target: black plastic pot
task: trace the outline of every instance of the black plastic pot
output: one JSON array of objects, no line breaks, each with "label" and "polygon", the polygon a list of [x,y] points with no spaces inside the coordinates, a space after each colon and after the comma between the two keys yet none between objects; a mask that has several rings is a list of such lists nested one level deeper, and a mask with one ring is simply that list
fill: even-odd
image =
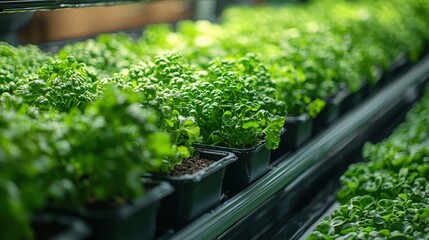
[{"label": "black plastic pot", "polygon": [[345,113],[351,109],[359,103],[364,97],[365,96],[364,93],[365,90],[363,86],[356,92],[351,92],[347,90],[342,90],[346,92],[346,96],[340,105],[340,115]]},{"label": "black plastic pot", "polygon": [[313,119],[306,113],[299,116],[287,116],[286,121],[284,125],[285,132],[281,135],[281,139],[279,145],[279,147],[271,152],[271,162],[273,162],[288,152],[296,149],[308,140],[312,136],[313,130]]},{"label": "black plastic pot", "polygon": [[175,188],[175,192],[171,195],[162,200],[159,212],[158,225],[165,230],[171,228],[176,230],[181,228],[191,221],[218,204],[221,200],[222,186],[226,167],[237,159],[232,153],[221,152],[219,151],[205,150],[196,148],[196,156],[214,161],[216,161],[208,167],[193,174],[189,174],[181,176],[172,176],[150,175],[150,178],[168,181]]},{"label": "black plastic pot", "polygon": [[144,180],[145,184],[149,189],[145,192],[143,196],[131,202],[112,209],[86,209],[78,211],[77,215],[81,218],[91,227],[92,231],[91,239],[153,239],[155,235],[158,207],[159,209],[160,200],[172,192],[173,190],[172,186],[168,183],[164,182],[155,183]]},{"label": "black plastic pot", "polygon": [[375,83],[370,83],[366,82],[363,86],[362,88],[363,96],[366,97],[370,96],[375,93],[375,92],[377,88]]},{"label": "black plastic pot", "polygon": [[326,105],[322,111],[318,114],[314,120],[314,133],[316,133],[320,131],[326,127],[339,117],[341,113],[341,105],[347,96],[349,94],[347,90],[343,89],[340,89],[333,97],[326,100]]},{"label": "black plastic pot", "polygon": [[85,239],[89,236],[91,231],[87,225],[80,220],[74,217],[63,215],[51,213],[39,213],[34,216],[32,220],[32,228],[35,235],[35,239],[57,240],[64,239],[77,239],[75,240]]},{"label": "black plastic pot", "polygon": [[223,190],[228,196],[232,196],[244,189],[248,185],[254,181],[268,171],[270,167],[270,157],[271,151],[265,147],[265,140],[258,143],[255,147],[243,149],[231,148],[217,146],[205,145],[197,144],[196,146],[202,149],[206,149],[222,151],[234,153],[237,158],[238,159],[227,167],[225,172],[225,176],[223,184]]},{"label": "black plastic pot", "polygon": [[410,63],[405,53],[401,53],[403,54],[399,54],[392,62],[392,63],[387,71],[387,72],[389,76],[388,81],[391,81],[396,75],[397,77],[399,73],[400,74],[409,67]]},{"label": "black plastic pot", "polygon": [[345,89],[341,90],[345,92],[345,99],[341,102],[340,107],[340,114],[342,114],[346,112],[357,105],[366,97],[371,95],[375,92],[377,88],[377,84],[381,81],[383,75],[381,69],[377,69],[377,73],[376,80],[375,82],[371,83],[365,80],[363,80],[360,89],[355,92],[351,92]]},{"label": "black plastic pot", "polygon": [[406,54],[404,53],[400,54],[392,61],[392,62],[388,71],[392,76],[394,76],[401,73],[407,66],[410,62],[409,62]]},{"label": "black plastic pot", "polygon": [[391,63],[389,67],[383,72],[383,76],[381,78],[376,84],[380,87],[390,82],[401,73],[405,70],[406,70],[409,65],[409,62],[405,53],[402,53],[397,56]]},{"label": "black plastic pot", "polygon": [[429,76],[421,80],[416,87],[417,89],[417,93],[418,91],[419,96],[423,96],[425,92],[428,87],[426,87],[429,81]]}]

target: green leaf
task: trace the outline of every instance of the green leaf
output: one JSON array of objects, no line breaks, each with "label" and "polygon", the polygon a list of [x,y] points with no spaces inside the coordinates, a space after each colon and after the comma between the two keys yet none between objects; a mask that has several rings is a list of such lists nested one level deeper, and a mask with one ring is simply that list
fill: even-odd
[{"label": "green leaf", "polygon": [[162,132],[158,132],[149,136],[148,141],[148,148],[160,155],[163,156],[168,156],[172,154],[172,149],[168,146],[170,146],[170,137],[169,135]]},{"label": "green leaf", "polygon": [[258,128],[259,126],[259,125],[258,121],[253,121],[249,120],[251,121],[247,121],[243,123],[242,128],[245,129],[254,128]]},{"label": "green leaf", "polygon": [[367,196],[363,196],[360,200],[360,204],[363,209],[366,209],[371,208],[371,207],[374,203],[375,202],[373,197],[366,195]]},{"label": "green leaf", "polygon": [[184,157],[182,158],[189,158],[191,156],[190,153],[189,149],[187,147],[183,146],[178,146],[177,149],[178,153]]}]

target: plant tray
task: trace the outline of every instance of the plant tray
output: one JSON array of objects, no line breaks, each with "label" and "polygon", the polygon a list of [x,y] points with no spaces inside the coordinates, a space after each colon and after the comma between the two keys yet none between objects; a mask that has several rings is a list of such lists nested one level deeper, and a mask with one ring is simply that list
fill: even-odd
[{"label": "plant tray", "polygon": [[326,105],[324,109],[317,116],[314,121],[314,133],[316,133],[320,131],[325,128],[339,117],[341,112],[341,105],[343,101],[344,101],[348,94],[348,91],[347,91],[343,89],[333,96],[333,97],[326,100]]},{"label": "plant tray", "polygon": [[151,175],[150,178],[167,181],[175,188],[175,192],[161,201],[161,205],[159,213],[158,224],[161,228],[177,230],[184,226],[191,221],[218,204],[221,200],[222,186],[225,172],[225,168],[237,159],[233,154],[219,151],[205,150],[196,148],[196,156],[216,162],[205,168],[193,174],[189,174],[181,176],[173,176]]},{"label": "plant tray", "polygon": [[243,149],[207,145],[197,144],[197,148],[223,151],[233,153],[238,159],[226,168],[224,181],[223,184],[223,190],[228,196],[232,196],[244,189],[248,185],[267,172],[270,168],[270,157],[271,151],[265,147],[266,143],[264,139],[258,143],[255,147]]},{"label": "plant tray", "polygon": [[173,190],[172,186],[164,181],[156,184],[143,180],[147,186],[154,185],[141,197],[129,203],[116,208],[99,210],[97,209],[87,209],[78,211],[78,216],[82,218],[92,229],[91,239],[153,239],[155,236],[157,213],[160,204],[160,200],[172,192]]},{"label": "plant tray", "polygon": [[363,85],[359,90],[355,92],[351,92],[347,90],[344,90],[348,92],[347,93],[345,99],[341,102],[340,107],[340,115],[345,113],[350,110],[360,102],[364,97],[364,92]]},{"label": "plant tray", "polygon": [[313,119],[307,114],[303,114],[299,116],[290,116],[286,117],[286,121],[284,126],[285,132],[281,135],[281,139],[278,148],[272,151],[271,156],[271,163],[288,152],[296,149],[306,142],[312,135],[313,131]]},{"label": "plant tray", "polygon": [[375,93],[375,92],[377,88],[376,89],[376,84],[365,83],[362,88],[363,93],[364,97],[366,97],[370,96]]},{"label": "plant tray", "polygon": [[34,216],[32,220],[32,227],[34,231],[35,235],[35,239],[77,239],[75,240],[85,239],[90,236],[90,231],[89,227],[80,220],[74,217],[52,213],[39,213]]}]

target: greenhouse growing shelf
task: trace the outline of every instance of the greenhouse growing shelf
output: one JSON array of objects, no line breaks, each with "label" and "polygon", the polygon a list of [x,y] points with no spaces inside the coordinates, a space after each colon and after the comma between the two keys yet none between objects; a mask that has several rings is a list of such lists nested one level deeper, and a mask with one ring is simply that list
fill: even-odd
[{"label": "greenhouse growing shelf", "polygon": [[[292,219],[293,211],[297,206],[307,203],[308,208],[312,203],[308,204],[308,196],[318,190],[333,176],[341,174],[340,170],[344,169],[360,155],[361,146],[369,139],[381,136],[408,107],[419,98],[422,85],[429,78],[429,56],[426,56],[411,68],[362,102],[358,106],[346,113],[326,129],[320,132],[308,142],[291,154],[283,157],[270,171],[244,190],[212,211],[203,215],[178,232],[168,237],[172,239],[255,239],[262,238],[266,239],[268,235],[262,236],[274,225],[286,217]],[[290,238],[299,238],[314,223],[316,218],[303,227],[297,226],[295,233],[291,233]],[[322,211],[314,216],[320,217],[335,200],[335,194],[330,194],[327,198],[325,195]],[[335,178],[327,189],[322,191],[335,193],[339,183]],[[321,203],[321,200],[315,200],[313,204]]]},{"label": "greenhouse growing shelf", "polygon": [[[272,163],[272,169],[245,189],[210,212],[206,213],[175,233],[171,229],[158,234],[158,240],[167,239],[305,239],[322,217],[331,213],[335,205],[335,195],[339,185],[338,179],[348,165],[359,160],[361,147],[364,142],[386,136],[390,130],[402,120],[405,112],[419,97],[422,86],[429,78],[429,55],[410,68],[402,72],[396,72],[392,78],[389,73],[387,78],[394,79],[382,86],[358,105],[344,114],[334,122],[292,153],[283,156]],[[67,42],[55,42],[42,45],[42,49],[52,51],[59,48]],[[162,231],[166,229],[157,229]]]}]

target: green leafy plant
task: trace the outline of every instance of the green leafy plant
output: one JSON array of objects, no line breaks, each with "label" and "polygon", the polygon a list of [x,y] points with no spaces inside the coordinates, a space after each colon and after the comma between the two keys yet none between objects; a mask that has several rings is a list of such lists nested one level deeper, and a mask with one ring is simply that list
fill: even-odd
[{"label": "green leafy plant", "polygon": [[63,60],[59,59],[50,59],[47,63],[37,70],[37,74],[33,76],[29,76],[27,81],[21,85],[15,92],[17,96],[22,96],[24,100],[27,104],[32,105],[42,110],[54,109],[63,112],[67,112],[74,108],[83,109],[96,98],[96,88],[95,83],[97,79],[95,71],[84,64],[78,63],[73,57],[69,57]]},{"label": "green leafy plant", "polygon": [[58,152],[67,153],[69,149],[67,144],[61,140],[65,129],[58,123],[54,121],[58,116],[54,114],[44,114],[40,115],[33,108],[23,104],[19,98],[3,95],[0,101],[0,193],[0,202],[3,208],[0,218],[0,239],[34,239],[33,232],[30,225],[32,214],[44,206],[49,196],[59,195],[70,190],[71,184],[66,175],[62,175],[65,171],[61,169],[57,160]]},{"label": "green leafy plant", "polygon": [[44,207],[49,203],[50,207],[57,207],[74,211],[84,208],[99,207],[115,207],[142,195],[144,190],[140,175],[150,171],[156,171],[161,167],[163,159],[169,157],[173,152],[168,134],[160,131],[157,126],[158,118],[154,111],[142,108],[139,103],[142,98],[136,92],[122,91],[107,85],[100,99],[89,105],[84,112],[75,109],[68,113],[59,113],[55,111],[44,111],[39,113],[34,107],[26,105],[21,98],[11,95],[3,95],[0,99],[0,193],[0,202],[5,208],[0,217],[1,228],[0,237],[7,239],[34,239],[33,231],[30,225],[32,214]]},{"label": "green leafy plant", "polygon": [[191,67],[183,63],[182,59],[178,53],[170,53],[162,55],[155,56],[154,62],[143,62],[137,65],[132,66],[126,74],[118,74],[107,80],[107,82],[112,82],[121,88],[130,89],[141,94],[142,98],[140,102],[142,106],[149,107],[156,110],[160,117],[158,123],[159,128],[171,135],[171,143],[173,146],[173,155],[163,160],[162,171],[167,173],[173,169],[175,165],[181,164],[184,159],[193,156],[193,149],[192,144],[201,141],[200,133],[200,129],[194,117],[190,114],[186,114],[180,110],[181,106],[185,106],[189,103],[187,99],[183,99],[184,94],[183,89],[186,85],[196,81],[195,70]]},{"label": "green leafy plant", "polygon": [[17,87],[27,81],[27,75],[35,74],[37,68],[41,67],[45,63],[48,61],[49,57],[47,54],[41,52],[36,46],[32,45],[14,47],[6,43],[0,42],[0,65],[2,66],[0,70],[0,95],[5,92],[12,94]]},{"label": "green leafy plant", "polygon": [[[358,91],[366,82],[374,84],[380,76],[380,69],[388,70],[392,62],[404,53],[408,54],[412,59],[416,59],[429,32],[424,26],[424,14],[427,9],[417,1],[411,3],[399,0],[386,4],[377,2],[363,1],[352,3],[345,1],[319,1],[300,6],[246,8],[242,7],[228,9],[223,16],[224,20],[222,24],[215,24],[204,21],[183,21],[178,23],[176,32],[171,25],[165,24],[152,25],[146,28],[141,37],[135,42],[121,34],[113,35],[103,35],[96,40],[88,41],[88,45],[98,45],[70,52],[76,55],[85,54],[93,49],[97,52],[93,59],[102,58],[101,64],[94,63],[89,65],[101,65],[97,68],[106,70],[109,65],[120,63],[124,66],[139,59],[147,59],[167,51],[176,50],[181,52],[185,61],[200,70],[207,69],[213,59],[231,56],[244,57],[250,52],[255,53],[267,67],[277,87],[280,97],[289,107],[289,114],[298,115],[307,113],[314,118],[324,108],[326,100],[332,97],[344,86],[352,92]],[[112,67],[110,72],[125,71],[124,67]],[[78,57],[88,63],[90,56]],[[405,36],[413,36],[410,40]],[[103,57],[101,52],[106,52]]]},{"label": "green leafy plant", "polygon": [[322,220],[308,239],[426,239],[429,233],[429,193],[428,189],[429,183],[429,128],[428,124],[429,118],[429,90],[421,100],[408,114],[406,122],[397,127],[388,139],[376,144],[366,144],[363,151],[363,156],[370,161],[352,165],[340,179],[343,186],[339,192],[337,198],[342,205],[331,215]]},{"label": "green leafy plant", "polygon": [[[154,111],[142,108],[139,103],[142,98],[139,94],[127,91],[121,91],[111,86],[105,89],[101,98],[87,107],[83,113],[74,109],[62,120],[68,130],[64,138],[69,142],[72,152],[59,159],[67,169],[71,169],[70,175],[78,189],[73,199],[77,200],[77,206],[94,203],[114,201],[122,202],[135,198],[143,193],[142,184],[139,179],[140,175],[146,172],[155,171],[161,167],[163,159],[172,154],[169,135],[160,131],[157,126],[158,118]],[[69,205],[70,199],[60,199]]]},{"label": "green leafy plant", "polygon": [[286,105],[278,99],[277,93],[267,71],[255,55],[251,54],[245,57],[237,59],[219,59],[214,61],[207,70],[200,74],[202,81],[194,83],[184,87],[185,96],[181,96],[190,102],[186,105],[182,105],[181,111],[194,116],[200,128],[204,143],[236,148],[254,147],[259,141],[266,139],[268,148],[277,148],[280,138],[280,131],[283,126],[286,113]]},{"label": "green leafy plant", "polygon": [[429,210],[427,202],[421,202],[408,199],[407,194],[400,194],[389,199],[385,199],[377,200],[370,196],[366,195],[354,197],[346,204],[335,210],[332,216],[326,218],[318,225],[313,233],[307,238],[312,240],[315,239],[423,239],[427,238],[428,232],[427,226],[429,219]]},{"label": "green leafy plant", "polygon": [[[307,112],[314,116],[323,108],[323,100],[330,97],[338,91],[338,85],[345,85],[352,93],[360,89],[366,79],[371,85],[376,82],[380,74],[380,69],[388,70],[392,62],[399,56],[404,53],[408,54],[411,59],[416,59],[421,52],[423,42],[428,40],[427,34],[428,30],[422,27],[427,21],[427,17],[419,14],[427,13],[427,7],[423,7],[418,1],[413,2],[400,0],[387,3],[376,1],[327,1],[314,1],[308,4],[296,6],[233,7],[226,10],[223,15],[223,35],[220,39],[221,45],[231,54],[250,51],[258,54],[267,65],[274,80],[279,83],[278,90],[283,99],[289,107],[289,114],[298,115]],[[307,107],[313,100],[317,100],[316,107],[312,108]],[[303,74],[299,77],[295,76],[296,72]],[[407,35],[412,35],[411,39],[407,39]]]},{"label": "green leafy plant", "polygon": [[136,46],[135,42],[131,37],[124,33],[119,33],[115,34],[103,34],[94,39],[89,39],[85,41],[68,44],[57,54],[60,59],[65,59],[71,56],[75,58],[79,63],[83,63],[96,69],[97,73],[100,78],[107,77],[110,75],[127,69],[131,64],[136,63],[140,60],[136,52],[139,50]]},{"label": "green leafy plant", "polygon": [[162,54],[165,51],[171,51],[174,47],[178,48],[177,45],[181,42],[174,40],[176,36],[173,31],[173,27],[171,24],[161,23],[153,24],[149,25],[143,30],[142,34],[137,41],[137,45],[140,50],[138,53],[140,57],[147,56],[154,56]]}]

